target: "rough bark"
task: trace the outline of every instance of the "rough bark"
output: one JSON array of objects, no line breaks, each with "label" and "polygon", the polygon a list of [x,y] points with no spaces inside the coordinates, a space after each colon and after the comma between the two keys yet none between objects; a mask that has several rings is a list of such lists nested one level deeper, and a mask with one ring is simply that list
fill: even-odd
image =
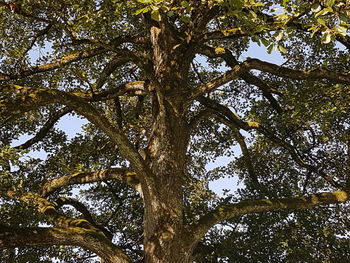
[{"label": "rough bark", "polygon": [[151,26],[151,32],[154,55],[154,73],[158,81],[153,101],[154,109],[152,132],[148,143],[146,160],[150,166],[151,173],[141,180],[144,196],[145,207],[144,218],[144,231],[145,263],[178,262],[191,262],[191,249],[186,241],[188,233],[183,223],[183,193],[185,156],[189,137],[188,126],[184,114],[184,81],[187,76],[183,74],[189,66],[184,60],[183,56],[174,48],[176,41],[172,38],[171,29],[164,25],[160,27]]}]

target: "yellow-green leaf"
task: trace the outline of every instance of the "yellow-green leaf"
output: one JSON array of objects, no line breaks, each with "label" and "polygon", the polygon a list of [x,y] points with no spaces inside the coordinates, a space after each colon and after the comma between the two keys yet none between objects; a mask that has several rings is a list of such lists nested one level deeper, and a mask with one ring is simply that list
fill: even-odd
[{"label": "yellow-green leaf", "polygon": [[156,21],[159,21],[157,22],[161,21],[161,16],[158,9],[153,9],[151,13],[151,18]]}]

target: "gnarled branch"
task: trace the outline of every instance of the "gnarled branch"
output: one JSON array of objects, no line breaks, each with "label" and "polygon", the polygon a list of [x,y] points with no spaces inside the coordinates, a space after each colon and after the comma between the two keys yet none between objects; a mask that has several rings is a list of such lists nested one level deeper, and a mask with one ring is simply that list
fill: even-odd
[{"label": "gnarled branch", "polygon": [[23,193],[18,193],[11,190],[7,190],[0,193],[9,197],[15,200],[18,200],[30,206],[34,207],[47,218],[48,221],[55,226],[60,227],[79,227],[87,229],[94,229],[96,228],[87,221],[88,220],[68,217],[58,212],[56,209],[57,204],[49,201],[42,197],[37,194],[29,192]]},{"label": "gnarled branch", "polygon": [[90,229],[85,229],[77,227],[59,228],[46,228],[40,227],[16,228],[0,225],[0,249],[8,248],[54,245],[61,245],[78,246],[91,251],[95,253],[102,258],[103,258],[106,263],[127,263],[132,261],[123,251],[104,236],[101,232]]},{"label": "gnarled branch", "polygon": [[67,197],[60,197],[60,198],[56,200],[57,205],[56,208],[58,209],[63,206],[65,205],[69,205],[73,207],[82,214],[83,218],[88,221],[91,225],[97,229],[98,229],[103,232],[106,237],[111,240],[112,240],[113,236],[113,234],[104,227],[101,225],[96,223],[93,217],[90,212],[84,204],[76,199]]},{"label": "gnarled branch", "polygon": [[124,182],[133,187],[136,187],[139,183],[139,181],[136,174],[125,168],[109,168],[111,169],[92,172],[82,172],[56,178],[51,180],[47,182],[40,188],[39,193],[42,196],[47,196],[51,194],[56,190],[62,187],[70,185],[91,183],[103,181],[116,179]]}]

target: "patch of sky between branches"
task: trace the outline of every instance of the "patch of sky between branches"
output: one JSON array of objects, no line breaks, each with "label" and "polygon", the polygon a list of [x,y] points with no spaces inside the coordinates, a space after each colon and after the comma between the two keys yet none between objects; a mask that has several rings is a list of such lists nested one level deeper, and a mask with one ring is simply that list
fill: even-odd
[{"label": "patch of sky between branches", "polygon": [[[65,115],[67,116],[64,116],[56,123],[55,127],[59,129],[64,131],[67,135],[68,139],[71,139],[75,137],[75,136],[83,131],[82,126],[87,123],[87,120],[81,117],[73,115]],[[14,141],[11,145],[13,147],[20,145],[24,143],[28,140],[34,136],[32,135],[24,134],[20,136],[18,140]],[[28,153],[28,155],[33,158],[38,158],[43,160],[47,158],[47,153],[44,151],[35,151],[33,150]]]},{"label": "patch of sky between branches", "polygon": [[273,50],[270,55],[264,46],[260,46],[256,43],[254,42],[250,42],[250,46],[246,52],[242,53],[241,58],[242,61],[246,60],[248,57],[255,58],[268,62],[276,64],[281,64],[285,62],[285,59],[284,59],[279,51]]}]

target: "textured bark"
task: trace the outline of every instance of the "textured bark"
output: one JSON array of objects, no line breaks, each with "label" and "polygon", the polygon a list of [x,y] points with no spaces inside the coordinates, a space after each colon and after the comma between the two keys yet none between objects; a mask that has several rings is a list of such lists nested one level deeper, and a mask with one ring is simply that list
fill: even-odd
[{"label": "textured bark", "polygon": [[183,171],[185,160],[185,153],[188,137],[186,133],[186,127],[184,123],[172,113],[159,113],[153,132],[153,136],[148,148],[151,165],[152,175],[145,178],[145,187],[147,187],[145,197],[145,251],[146,257],[145,262],[189,262],[190,256],[186,242],[186,238],[187,232],[183,224],[183,195],[182,191],[183,181]]},{"label": "textured bark", "polygon": [[150,166],[151,173],[146,176],[142,182],[145,206],[144,225],[145,263],[178,262],[191,262],[191,250],[187,241],[188,233],[183,222],[183,193],[185,156],[189,138],[188,125],[184,116],[184,88],[183,83],[187,76],[182,73],[190,66],[185,64],[182,55],[172,47],[177,43],[172,39],[171,30],[165,26],[160,28],[152,26],[151,32],[154,55],[154,68],[158,81],[158,85],[153,101],[154,109],[152,133],[147,149],[146,159]]},{"label": "textured bark", "polygon": [[39,193],[41,196],[45,196],[49,195],[61,187],[78,184],[83,184],[111,180],[119,180],[124,182],[133,187],[136,187],[139,183],[139,181],[136,174],[132,172],[128,169],[122,168],[111,168],[107,170],[102,170],[94,172],[81,172],[53,179],[47,182],[39,189]]}]

